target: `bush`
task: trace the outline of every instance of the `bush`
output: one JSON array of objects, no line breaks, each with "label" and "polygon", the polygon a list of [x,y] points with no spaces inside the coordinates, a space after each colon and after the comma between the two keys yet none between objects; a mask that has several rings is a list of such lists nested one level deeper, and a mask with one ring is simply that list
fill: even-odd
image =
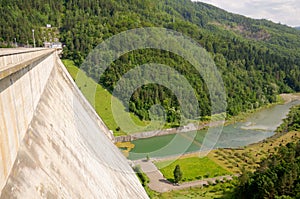
[{"label": "bush", "polygon": [[145,187],[149,181],[148,176],[147,178],[146,174],[143,173],[139,165],[134,167],[133,168],[133,169],[136,173],[140,180],[143,187]]},{"label": "bush", "polygon": [[209,173],[206,173],[204,176],[204,178],[209,178]]}]

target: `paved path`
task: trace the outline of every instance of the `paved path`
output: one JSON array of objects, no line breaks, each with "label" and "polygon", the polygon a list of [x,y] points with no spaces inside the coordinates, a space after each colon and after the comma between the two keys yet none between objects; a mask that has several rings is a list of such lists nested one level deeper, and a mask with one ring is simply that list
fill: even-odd
[{"label": "paved path", "polygon": [[224,179],[228,180],[232,180],[232,176],[229,175],[216,177],[214,178],[208,178],[203,180],[199,180],[195,181],[182,183],[178,185],[175,185],[167,180],[157,168],[151,161],[139,160],[135,161],[134,162],[135,165],[140,165],[143,172],[149,177],[150,181],[148,185],[152,190],[156,191],[161,193],[166,192],[173,190],[176,190],[188,188],[198,186],[208,185],[209,183],[210,182],[215,183],[216,180],[224,180]]}]

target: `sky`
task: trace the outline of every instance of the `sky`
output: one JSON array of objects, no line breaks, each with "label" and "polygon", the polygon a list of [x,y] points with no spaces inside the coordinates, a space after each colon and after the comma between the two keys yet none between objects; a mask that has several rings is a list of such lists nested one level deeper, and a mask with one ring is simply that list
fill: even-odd
[{"label": "sky", "polygon": [[267,19],[277,23],[280,22],[280,23],[295,27],[296,26],[300,26],[300,0],[197,0],[199,1],[214,5],[227,11],[257,19]]}]

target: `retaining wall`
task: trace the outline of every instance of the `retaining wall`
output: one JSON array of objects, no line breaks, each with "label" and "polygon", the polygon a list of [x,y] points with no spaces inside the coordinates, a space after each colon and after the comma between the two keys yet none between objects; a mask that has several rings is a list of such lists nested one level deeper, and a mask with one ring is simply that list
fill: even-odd
[{"label": "retaining wall", "polygon": [[159,130],[144,132],[131,134],[124,136],[118,136],[114,138],[114,141],[117,142],[129,142],[134,140],[147,138],[159,136],[172,134],[181,133],[198,130],[208,126],[208,125],[201,125],[192,124],[192,123],[185,126],[176,128],[163,129]]}]

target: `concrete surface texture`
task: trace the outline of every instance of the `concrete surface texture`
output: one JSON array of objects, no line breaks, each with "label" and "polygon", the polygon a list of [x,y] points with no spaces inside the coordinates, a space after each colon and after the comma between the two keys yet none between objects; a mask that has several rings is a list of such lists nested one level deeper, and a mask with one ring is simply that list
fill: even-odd
[{"label": "concrete surface texture", "polygon": [[45,56],[36,61],[29,66],[0,80],[0,141],[0,198],[148,198],[138,179],[124,157],[112,142],[113,137],[107,128],[77,88],[54,51],[50,55],[45,52]]}]

